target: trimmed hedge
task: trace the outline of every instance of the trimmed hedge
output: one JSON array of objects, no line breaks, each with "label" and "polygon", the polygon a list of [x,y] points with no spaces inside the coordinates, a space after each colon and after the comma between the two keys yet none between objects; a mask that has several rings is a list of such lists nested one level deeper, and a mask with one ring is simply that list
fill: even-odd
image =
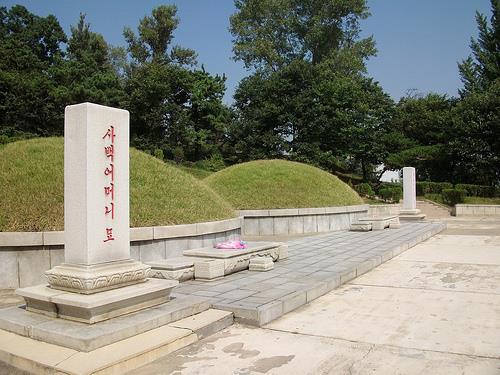
[{"label": "trimmed hedge", "polygon": [[456,184],[454,187],[452,183],[444,182],[420,181],[416,183],[416,190],[417,196],[424,196],[427,194],[441,194],[443,190],[448,189],[456,189],[465,191],[466,196],[492,198],[500,196],[500,188],[498,187],[480,185],[470,184]]},{"label": "trimmed hedge", "polygon": [[354,190],[360,195],[364,196],[371,197],[375,195],[375,193],[370,184],[368,183],[362,183],[355,186],[354,185]]},{"label": "trimmed hedge", "polygon": [[467,196],[478,197],[492,198],[500,196],[500,188],[489,186],[469,184],[458,184],[454,187],[457,189],[464,190]]},{"label": "trimmed hedge", "polygon": [[450,206],[454,206],[456,204],[462,203],[464,202],[466,193],[465,190],[459,189],[444,189],[441,194],[443,199],[444,203]]},{"label": "trimmed hedge", "polygon": [[439,194],[445,189],[453,189],[453,183],[443,182],[420,181],[416,183],[416,192],[417,196],[425,196],[425,194]]},{"label": "trimmed hedge", "polygon": [[403,192],[401,187],[399,186],[384,186],[379,189],[378,195],[386,202],[398,203],[401,198],[402,198]]}]

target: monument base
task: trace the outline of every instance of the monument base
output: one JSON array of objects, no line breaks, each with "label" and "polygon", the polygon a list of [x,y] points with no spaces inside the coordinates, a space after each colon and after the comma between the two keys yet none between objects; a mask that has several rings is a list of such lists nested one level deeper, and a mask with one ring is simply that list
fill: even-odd
[{"label": "monument base", "polygon": [[90,324],[102,321],[164,303],[168,301],[172,289],[178,285],[177,281],[170,280],[148,279],[146,282],[90,295],[81,294],[58,290],[45,285],[40,285],[18,289],[16,293],[24,298],[26,302],[26,310],[49,316]]},{"label": "monument base", "polygon": [[404,209],[404,208],[400,210],[400,214],[405,215],[417,215],[421,213],[421,210],[419,209]]},{"label": "monument base", "polygon": [[403,221],[417,221],[424,220],[426,216],[425,214],[422,214],[420,209],[400,209],[399,219]]},{"label": "monument base", "polygon": [[132,259],[117,261],[93,265],[85,265],[64,263],[45,272],[51,288],[75,293],[86,294],[90,294],[97,293],[125,286],[144,282],[148,276],[151,267]]}]

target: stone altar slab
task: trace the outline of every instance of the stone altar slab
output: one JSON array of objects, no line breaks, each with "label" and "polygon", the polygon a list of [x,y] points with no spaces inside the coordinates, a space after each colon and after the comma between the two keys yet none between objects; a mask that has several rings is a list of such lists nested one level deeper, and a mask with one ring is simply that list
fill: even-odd
[{"label": "stone altar slab", "polygon": [[396,226],[400,224],[398,215],[391,215],[387,216],[382,216],[368,217],[358,218],[358,222],[362,224],[371,224],[371,229],[375,231],[378,230],[382,230],[386,228],[389,228],[392,223],[396,230]]},{"label": "stone altar slab", "polygon": [[[288,255],[288,245],[277,242],[247,242],[248,248],[246,249],[217,249],[210,247],[188,250],[184,251],[183,254],[190,257],[203,258],[208,260],[213,259],[224,261],[224,275],[228,275],[243,270],[248,269],[250,263],[250,259],[254,257],[271,257],[273,261],[277,261],[280,259],[286,259]],[[195,279],[196,277],[196,269],[195,271]]]}]

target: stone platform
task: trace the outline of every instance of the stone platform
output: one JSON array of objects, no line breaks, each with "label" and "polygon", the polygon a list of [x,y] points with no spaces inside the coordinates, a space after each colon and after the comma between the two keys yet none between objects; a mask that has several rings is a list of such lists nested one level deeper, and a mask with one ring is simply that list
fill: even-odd
[{"label": "stone platform", "polygon": [[26,311],[21,307],[13,307],[0,310],[0,329],[37,340],[84,352],[88,352],[133,336],[138,334],[202,312],[210,308],[210,303],[206,297],[192,296],[180,296],[166,303],[140,311],[91,325],[42,315]]},{"label": "stone platform", "polygon": [[[224,276],[248,269],[251,259],[255,257],[270,257],[274,261],[283,260],[288,257],[288,245],[280,242],[247,242],[247,249],[217,249],[212,247],[208,247],[197,249],[187,250],[183,252],[184,256],[198,258],[195,262],[208,261],[212,261],[215,268],[222,267],[224,272],[219,276]],[[211,279],[216,277],[208,277],[205,272],[200,276],[204,279]],[[206,267],[200,265],[199,270],[205,270]],[[196,271],[197,268],[195,263],[195,278],[197,278]]]},{"label": "stone platform", "polygon": [[91,324],[168,302],[170,297],[171,290],[178,285],[178,281],[152,279],[148,279],[144,282],[89,295],[63,291],[51,288],[46,285],[40,285],[18,289],[16,293],[24,297],[27,311],[34,312],[56,318],[61,318]]},{"label": "stone platform", "polygon": [[437,222],[420,222],[418,223],[403,223],[399,230],[359,232],[340,231],[318,236],[301,238],[289,242],[289,258],[274,263],[274,269],[264,272],[258,272],[246,270],[226,276],[222,279],[215,281],[199,281],[195,280],[184,282],[171,293],[176,296],[206,296],[214,308],[233,312],[236,320],[240,322],[257,326],[263,325],[307,303],[364,273],[445,229],[446,224]]}]

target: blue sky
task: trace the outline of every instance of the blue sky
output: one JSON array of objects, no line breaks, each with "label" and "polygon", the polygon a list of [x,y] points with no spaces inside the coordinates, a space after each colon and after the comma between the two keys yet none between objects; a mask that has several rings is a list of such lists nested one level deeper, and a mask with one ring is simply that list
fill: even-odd
[{"label": "blue sky", "polygon": [[[379,55],[370,59],[367,64],[369,75],[375,78],[396,101],[410,89],[425,93],[432,91],[456,97],[460,82],[456,63],[470,54],[469,41],[472,36],[477,37],[477,29],[474,17],[476,9],[491,17],[490,0],[367,0],[372,16],[362,22],[363,36],[374,35]],[[228,30],[230,16],[234,11],[233,0],[188,0],[163,2],[151,0],[134,1],[130,0],[32,0],[0,0],[1,5],[9,7],[15,4],[22,4],[35,14],[43,16],[54,14],[69,35],[70,25],[77,23],[80,11],[85,13],[93,31],[103,34],[107,42],[116,45],[125,45],[122,33],[124,26],[129,26],[135,31],[139,20],[156,6],[167,3],[177,4],[180,24],[175,34],[174,43],[194,49],[199,55],[199,63],[204,65],[206,70],[214,74],[227,74],[227,88],[225,102],[231,103],[234,90],[240,80],[248,74],[241,63],[232,60],[232,37]]]}]

